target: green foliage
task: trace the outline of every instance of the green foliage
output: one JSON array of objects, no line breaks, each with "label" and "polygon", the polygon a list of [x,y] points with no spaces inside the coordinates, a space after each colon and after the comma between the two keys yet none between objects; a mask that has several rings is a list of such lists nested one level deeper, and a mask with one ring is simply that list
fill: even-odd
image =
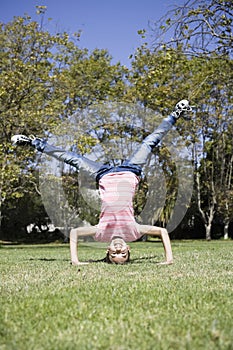
[{"label": "green foliage", "polygon": [[[41,137],[46,136],[48,132],[53,133],[61,121],[78,109],[85,107],[94,101],[108,98],[113,99],[122,94],[124,90],[124,83],[122,77],[125,71],[119,64],[110,65],[111,58],[106,51],[96,49],[90,56],[87,50],[80,50],[75,42],[79,37],[77,32],[71,39],[67,33],[58,33],[52,35],[36,22],[31,20],[29,16],[15,17],[13,21],[6,24],[1,24],[0,31],[0,42],[1,46],[0,59],[0,94],[1,98],[0,111],[0,122],[1,126],[0,137],[1,150],[0,157],[1,166],[0,187],[0,221],[2,205],[7,201],[22,196],[29,191],[29,182],[38,183],[32,174],[37,162],[33,152],[26,149],[16,149],[11,146],[10,139],[13,134],[34,134]],[[80,137],[79,142],[80,150],[84,152],[92,146],[92,138],[76,135]],[[38,6],[38,14],[42,17],[41,24],[46,10],[45,6]]]},{"label": "green foliage", "polygon": [[232,96],[231,92],[232,86],[232,81],[231,77],[232,61],[229,59],[223,59],[213,56],[214,59],[201,61],[202,66],[198,70],[195,79],[203,78],[201,88],[197,88],[194,92],[195,99],[199,105],[195,117],[192,119],[191,128],[196,136],[193,140],[194,142],[194,160],[196,167],[197,175],[200,176],[200,188],[198,188],[200,200],[199,207],[201,208],[202,216],[205,217],[206,224],[212,220],[216,214],[221,212],[221,219],[224,223],[228,222],[232,216],[232,207],[230,203],[232,202],[232,149],[233,124],[232,113]]},{"label": "green foliage", "polygon": [[111,65],[111,57],[106,50],[95,50],[88,56],[86,51],[80,51],[77,47],[73,47],[71,56],[69,57],[69,61],[67,67],[63,72],[62,77],[62,81],[65,87],[67,99],[66,106],[66,113],[71,114],[79,108],[84,108],[97,101],[119,99],[124,94],[125,86],[123,79],[124,75],[127,71],[127,69],[119,65],[121,64]]},{"label": "green foliage", "polygon": [[[182,242],[173,242],[175,264],[170,266],[157,266],[156,262],[161,259],[163,252],[162,244],[154,242],[132,244],[132,262],[124,266],[95,263],[80,267],[69,266],[69,248],[65,245],[2,246],[0,258],[1,280],[0,347],[8,349],[70,349],[110,349],[115,350],[148,349],[194,349],[230,350],[232,346],[232,272],[230,264],[232,260],[232,242],[215,241],[211,242],[196,241]],[[102,258],[106,248],[103,244],[91,243],[80,243],[80,255],[82,259]]]},{"label": "green foliage", "polygon": [[61,97],[56,89],[56,77],[54,74],[55,65],[52,58],[53,56],[52,51],[57,43],[61,44],[61,40],[55,36],[51,36],[48,32],[42,32],[37,22],[33,22],[29,16],[24,17],[18,17],[7,24],[1,24],[0,33],[0,41],[2,49],[0,55],[0,64],[1,68],[0,79],[0,93],[1,97],[0,112],[0,121],[1,125],[0,140],[2,151],[0,155],[1,166],[0,191],[0,209],[6,200],[21,196],[29,190],[26,184],[34,177],[31,171],[33,158],[31,152],[27,150],[21,151],[16,151],[10,144],[10,139],[13,134],[21,133],[42,135],[53,126],[57,119],[58,110],[61,110]]},{"label": "green foliage", "polygon": [[132,69],[129,76],[129,80],[131,84],[128,94],[135,101],[139,101],[144,105],[164,115],[170,112],[179,99],[183,97],[184,91],[187,97],[187,92],[191,90],[190,82],[189,78],[191,74],[189,66],[190,62],[180,49],[176,50],[162,50],[155,52],[146,47],[139,48],[135,54],[132,64]]},{"label": "green foliage", "polygon": [[[212,223],[216,212],[223,214],[221,220],[232,220],[232,209],[231,205],[232,199],[232,141],[232,104],[232,60],[227,57],[223,58],[215,54],[207,58],[185,56],[182,45],[177,49],[166,49],[153,52],[145,45],[137,50],[132,64],[133,68],[129,77],[132,86],[128,92],[137,100],[161,113],[169,112],[176,101],[185,96],[189,99],[195,107],[195,112],[188,122],[177,123],[177,128],[187,140],[187,146],[193,145],[192,157],[197,171],[196,175],[201,175],[201,187],[194,193],[195,201],[199,203],[200,212],[206,225]],[[169,206],[171,209],[175,192],[168,200],[169,204],[162,212],[163,221],[169,216]],[[208,150],[208,143],[216,145],[211,150],[216,154],[211,156]],[[218,173],[223,174],[220,178]]]}]

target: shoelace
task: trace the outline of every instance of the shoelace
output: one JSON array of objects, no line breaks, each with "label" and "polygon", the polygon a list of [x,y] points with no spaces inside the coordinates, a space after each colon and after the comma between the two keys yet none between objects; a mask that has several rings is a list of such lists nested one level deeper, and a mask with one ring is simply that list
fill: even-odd
[{"label": "shoelace", "polygon": [[181,107],[183,108],[176,107],[176,110],[175,111],[180,113],[183,112],[191,112],[192,111],[192,107],[190,106],[186,106],[188,107]]}]

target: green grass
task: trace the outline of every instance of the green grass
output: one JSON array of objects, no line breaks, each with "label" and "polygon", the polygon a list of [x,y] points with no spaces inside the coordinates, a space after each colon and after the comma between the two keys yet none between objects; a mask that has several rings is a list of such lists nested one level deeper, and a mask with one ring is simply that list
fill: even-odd
[{"label": "green grass", "polygon": [[[172,243],[175,261],[173,266],[157,266],[156,262],[163,260],[163,249],[160,242],[132,243],[132,263],[123,266],[94,263],[79,267],[70,266],[68,245],[57,244],[28,246],[24,245],[0,245],[0,268],[1,272],[0,289],[0,350],[14,350],[54,350],[105,350],[160,350],[187,349],[194,350],[233,349],[233,263],[233,241],[176,241]],[[106,245],[98,243],[80,243],[80,259],[103,258]]]}]

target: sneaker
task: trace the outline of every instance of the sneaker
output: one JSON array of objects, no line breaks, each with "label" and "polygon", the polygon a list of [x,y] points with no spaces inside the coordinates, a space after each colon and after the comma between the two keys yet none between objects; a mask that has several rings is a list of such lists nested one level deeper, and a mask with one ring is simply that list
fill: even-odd
[{"label": "sneaker", "polygon": [[11,141],[14,146],[17,145],[31,145],[31,142],[36,138],[32,135],[28,137],[24,135],[14,135],[13,137],[12,135]]},{"label": "sneaker", "polygon": [[192,107],[189,105],[189,101],[185,99],[184,99],[180,101],[176,104],[175,109],[172,114],[176,119],[177,119],[182,116],[184,116],[187,112],[191,112],[192,111]]}]

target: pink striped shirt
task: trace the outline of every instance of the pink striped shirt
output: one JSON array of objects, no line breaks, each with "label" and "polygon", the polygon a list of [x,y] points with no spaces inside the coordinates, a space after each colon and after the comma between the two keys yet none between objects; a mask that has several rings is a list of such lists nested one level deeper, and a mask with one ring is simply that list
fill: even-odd
[{"label": "pink striped shirt", "polygon": [[102,203],[100,218],[95,236],[95,240],[105,242],[110,242],[114,236],[120,237],[127,242],[134,241],[141,237],[139,230],[138,232],[137,224],[134,217],[133,203],[133,199],[137,185],[138,185],[139,181],[138,177],[134,173],[127,171],[123,172],[119,172],[106,174],[100,179],[99,184],[100,195]]}]

